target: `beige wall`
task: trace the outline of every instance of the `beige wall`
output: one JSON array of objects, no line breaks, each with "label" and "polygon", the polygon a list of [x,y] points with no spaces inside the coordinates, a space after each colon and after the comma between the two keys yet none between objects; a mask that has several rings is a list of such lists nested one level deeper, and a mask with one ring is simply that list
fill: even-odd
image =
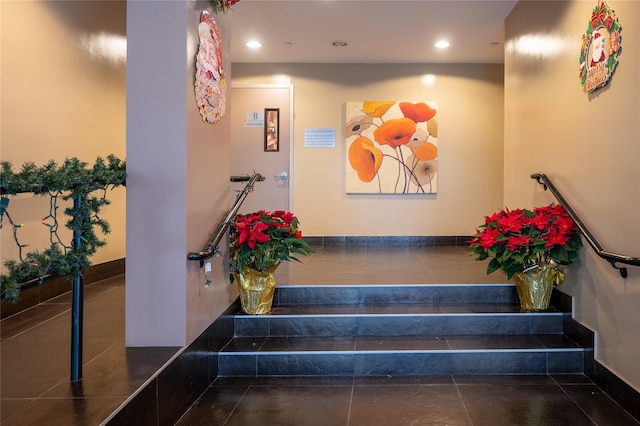
[{"label": "beige wall", "polygon": [[[0,160],[11,162],[16,172],[28,161],[41,166],[52,160],[61,163],[67,157],[76,157],[92,166],[97,156],[106,157],[109,153],[125,159],[125,105],[126,49],[126,3],[110,1],[79,2],[75,1],[2,1],[0,7],[1,92],[0,97]],[[24,194],[11,199],[9,210],[14,221],[28,225],[19,230],[20,243],[29,244],[27,251],[46,249],[49,245],[48,229],[40,223],[49,210],[48,198],[37,198]],[[103,209],[102,217],[110,223],[113,232],[105,237],[107,245],[99,249],[91,260],[98,263],[125,257],[125,188],[120,188],[107,194],[112,204]],[[10,228],[7,224],[0,232],[2,238],[1,259],[17,259],[18,250]],[[64,226],[66,219],[62,213],[66,206],[62,203],[59,208],[63,241],[71,241],[71,233]]]},{"label": "beige wall", "polygon": [[[204,248],[219,221],[223,219],[230,207],[235,195],[231,189],[230,178],[230,115],[229,110],[231,103],[229,86],[231,79],[230,52],[230,22],[228,15],[220,12],[215,13],[208,1],[188,1],[187,24],[188,31],[186,64],[187,68],[185,109],[187,120],[186,180],[187,184],[186,197],[187,208],[186,223],[186,247],[188,252],[198,252]],[[219,27],[223,44],[223,63],[227,86],[227,112],[219,122],[212,124],[203,121],[196,105],[194,93],[195,55],[197,51],[198,41],[196,28],[202,9],[206,9],[211,13]],[[211,271],[205,278],[204,271],[197,261],[187,261],[186,290],[187,321],[186,325],[187,343],[198,337],[226,309],[237,294],[235,287],[231,287],[228,278],[228,257],[224,257],[216,257],[209,260]],[[225,242],[223,238],[220,247],[224,253]],[[207,277],[211,282],[206,284]]]},{"label": "beige wall", "polygon": [[[507,46],[505,61],[505,162],[504,181],[505,205],[512,207],[531,207],[555,200],[528,176],[536,172],[546,172],[606,250],[636,257],[640,256],[640,159],[640,82],[640,1],[613,1],[607,2],[616,12],[622,27],[622,51],[619,64],[610,85],[592,94],[584,94],[578,78],[581,37],[585,32],[596,2],[573,1],[565,2],[520,1],[506,21]],[[596,356],[599,361],[640,391],[640,370],[637,363],[640,358],[640,318],[637,314],[640,309],[640,267],[629,267],[629,278],[624,279],[605,261],[596,256],[589,247],[582,251],[582,264],[569,270],[567,283],[561,289],[575,297],[575,318],[597,332]],[[544,49],[545,55],[520,52],[514,48],[524,36],[540,36],[558,41],[557,49]]]},{"label": "beige wall", "polygon": [[[267,84],[282,83],[283,78],[294,85],[294,152],[292,176],[293,196],[291,208],[301,219],[305,236],[341,236],[472,235],[486,213],[502,206],[503,70],[502,65],[460,65],[304,64],[253,64],[233,63],[234,84]],[[438,195],[346,195],[345,190],[345,158],[344,119],[345,102],[363,100],[438,101],[438,146],[439,152]],[[332,128],[336,130],[336,148],[304,148],[304,133],[306,128]],[[431,84],[423,82],[428,74],[434,77]]]},{"label": "beige wall", "polygon": [[[51,159],[60,162],[73,155],[92,165],[98,155],[104,157],[112,153],[127,161],[128,186],[107,193],[112,204],[104,208],[102,216],[110,222],[113,232],[106,237],[107,245],[99,249],[91,262],[98,263],[125,257],[125,240],[130,254],[127,258],[127,345],[180,346],[191,341],[227,307],[230,300],[223,258],[212,259],[211,286],[205,287],[206,278],[196,262],[186,261],[187,252],[201,250],[215,225],[229,206],[229,128],[226,119],[215,125],[203,123],[197,108],[193,88],[195,56],[198,42],[197,25],[201,9],[211,7],[208,1],[184,1],[176,2],[116,1],[1,1],[0,6],[1,32],[1,94],[0,159],[13,163],[16,169],[29,160],[41,166]],[[48,232],[40,223],[48,211],[48,200],[22,195],[11,200],[10,209],[13,219],[28,226],[19,231],[22,242],[41,250],[48,246]],[[132,28],[133,37],[129,42],[131,75],[125,53],[114,59],[100,42],[115,34],[123,45]],[[2,228],[2,259],[17,258],[17,248],[9,226]],[[229,32],[226,15],[215,17],[221,28],[225,50],[224,63],[228,64]],[[135,12],[128,17],[128,2]],[[150,15],[158,25],[149,26]]]}]

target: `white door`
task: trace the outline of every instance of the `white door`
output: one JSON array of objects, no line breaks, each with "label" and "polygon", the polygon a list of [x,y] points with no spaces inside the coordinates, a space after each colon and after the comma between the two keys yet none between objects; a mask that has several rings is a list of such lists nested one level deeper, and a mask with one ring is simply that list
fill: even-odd
[{"label": "white door", "polygon": [[[292,86],[241,85],[231,85],[231,176],[251,175],[255,171],[264,176],[265,180],[255,184],[254,189],[246,198],[239,212],[246,213],[261,210],[290,210],[290,170],[292,122]],[[230,183],[233,190],[240,191],[245,187],[246,182]]]}]

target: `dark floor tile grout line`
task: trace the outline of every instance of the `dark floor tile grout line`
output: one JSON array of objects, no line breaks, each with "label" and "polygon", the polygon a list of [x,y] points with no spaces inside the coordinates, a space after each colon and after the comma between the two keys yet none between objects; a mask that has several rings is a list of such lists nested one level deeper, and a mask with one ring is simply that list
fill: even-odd
[{"label": "dark floor tile grout line", "polygon": [[[15,335],[11,337],[6,339],[1,339],[4,341],[9,341],[15,339],[20,336],[24,334],[37,328],[45,326],[49,322],[62,316],[70,313],[71,309],[69,308],[47,319],[42,322],[38,322],[33,326],[27,329],[22,331]],[[3,322],[13,317],[9,317],[2,320]],[[0,321],[0,327],[2,326]]]},{"label": "dark floor tile grout line", "polygon": [[[47,302],[43,302],[37,305],[32,306],[18,312],[10,316],[1,319],[0,322],[0,328],[2,327],[2,323],[9,320],[17,318],[19,316],[28,316],[30,312],[34,311],[35,310],[40,306],[44,305],[49,304],[48,301]],[[70,308],[70,303],[51,303],[51,305],[69,305]],[[42,315],[38,316],[35,317],[39,320]]]},{"label": "dark floor tile grout line", "polygon": [[[577,406],[579,410],[583,412],[593,423],[593,424],[597,426],[600,424],[594,418],[589,415],[589,413],[585,411],[581,404],[572,397],[568,393],[565,388],[562,384],[558,383],[556,379],[550,376],[554,383],[559,387],[563,394],[565,394],[568,398],[570,400]],[[596,384],[595,386],[599,389],[600,389]]]},{"label": "dark floor tile grout line", "polygon": [[[212,388],[212,384],[209,385],[209,386],[205,388],[201,394],[196,397],[194,401],[182,415],[179,417],[175,423],[176,424],[180,423],[180,422],[184,416],[185,417],[190,410],[199,402],[200,398],[204,395]],[[158,419],[159,417],[159,412],[158,414]],[[226,424],[226,419],[225,422]]]},{"label": "dark floor tile grout line", "polygon": [[[237,408],[246,396],[249,390],[255,382],[255,377],[254,380],[249,384],[246,387],[243,394],[238,400],[229,414],[226,418],[223,423],[223,426],[227,424],[233,415]],[[183,416],[187,414],[189,412],[187,411],[186,411]],[[195,405],[199,399],[196,399]]]},{"label": "dark floor tile grout line", "polygon": [[349,400],[347,416],[346,426],[350,425],[352,409],[353,405],[353,398],[356,384],[355,383],[356,381],[354,376],[352,379],[351,390]]},{"label": "dark floor tile grout line", "polygon": [[[85,297],[84,304],[88,304],[96,302],[95,300],[119,290],[121,286],[110,285],[112,286],[101,286],[106,290],[102,293],[87,297]],[[68,295],[70,293],[65,293],[42,303],[45,304],[65,304],[65,303],[57,303],[55,302],[51,303],[51,301],[55,301],[55,299],[63,297]],[[85,288],[90,286],[99,285],[99,282],[89,284],[85,285]],[[116,302],[112,302],[111,305]],[[67,304],[70,304],[70,302],[66,303]]]},{"label": "dark floor tile grout line", "polygon": [[115,339],[116,341],[101,352],[85,363],[84,363],[83,367],[87,367],[88,366],[106,353],[113,348],[117,346],[121,346],[117,339]]},{"label": "dark floor tile grout line", "polygon": [[[34,310],[41,306],[53,305],[54,306],[64,306],[68,304],[69,308],[59,314],[63,314],[71,310],[71,302],[60,302],[55,300],[68,296],[69,292],[68,292],[44,301],[36,305],[31,306],[1,320],[0,321],[0,328],[2,323],[8,320],[13,319],[20,315],[28,316],[29,313]],[[104,293],[100,294],[84,300],[84,304],[89,303],[98,298],[104,295],[109,294],[114,291],[118,289],[118,286],[109,286],[113,287]],[[86,285],[89,286],[97,283],[92,283]]]},{"label": "dark floor tile grout line", "polygon": [[[24,330],[15,335],[8,338],[2,338],[1,341],[9,341],[19,337],[37,328],[47,325],[47,323],[60,317],[71,313],[71,303],[59,303],[55,302],[55,299],[65,296],[65,293],[42,303],[41,305],[54,305],[59,306],[64,305],[68,305],[68,308],[40,322],[36,323],[31,327]],[[105,295],[109,294],[118,289],[119,288],[113,285],[113,288],[101,294],[85,300],[83,305],[91,304],[95,304],[95,300]],[[23,314],[28,315],[28,312],[40,305],[36,305],[16,314],[0,320],[0,328],[2,327],[2,323],[13,318],[17,315]],[[107,304],[116,304],[114,303],[104,303]]]},{"label": "dark floor tile grout line", "polygon": [[459,387],[455,380],[455,378],[452,374],[450,377],[451,377],[453,384],[454,385],[459,398],[462,406],[466,415],[470,425],[473,426],[473,421],[470,414]]},{"label": "dark floor tile grout line", "polygon": [[[116,397],[112,396],[103,396],[93,397],[87,396],[71,397],[71,398],[62,396],[50,397],[46,397],[45,395],[52,390],[63,383],[70,381],[70,376],[67,376],[54,384],[39,395],[35,397],[15,398],[4,398],[2,399],[25,400],[30,400],[31,402],[23,407],[15,413],[7,418],[5,421],[9,420],[20,413],[26,410],[38,400],[65,400],[69,399],[73,400],[96,399],[112,399]],[[107,351],[117,345],[115,342],[104,351],[94,357],[84,365],[85,367],[102,355]],[[121,396],[117,396],[119,399]]]},{"label": "dark floor tile grout line", "polygon": [[[562,384],[558,382],[554,377],[550,376],[552,380],[556,383],[565,395],[567,395],[571,401],[575,403],[594,423],[594,424],[599,425],[597,421],[590,416],[574,398],[570,396],[566,390],[566,387],[572,386],[576,386],[585,385],[582,383],[568,383]],[[590,382],[589,385],[595,386],[602,394],[605,397],[613,404],[621,410],[626,413],[632,418],[635,418],[630,413],[615,400],[604,390],[594,382]]]},{"label": "dark floor tile grout line", "polygon": [[[47,401],[66,400],[78,401],[85,400],[112,400],[116,399],[121,400],[127,396],[121,395],[114,395],[112,396],[85,396],[73,397],[57,396],[53,396],[33,398],[35,402],[35,400]],[[2,399],[7,399],[6,397]]]}]

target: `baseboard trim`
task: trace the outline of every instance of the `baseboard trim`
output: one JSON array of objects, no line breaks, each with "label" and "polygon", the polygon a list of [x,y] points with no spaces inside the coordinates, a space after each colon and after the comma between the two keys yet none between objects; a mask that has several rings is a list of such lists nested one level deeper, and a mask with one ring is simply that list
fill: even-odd
[{"label": "baseboard trim", "polygon": [[473,236],[304,236],[304,240],[313,247],[335,246],[358,247],[415,247],[448,246],[466,246]]},{"label": "baseboard trim", "polygon": [[585,348],[584,361],[584,374],[633,417],[640,421],[640,393],[617,376],[596,360],[594,356],[595,334],[594,332],[571,317],[573,300],[571,296],[564,293],[554,288],[551,299],[551,305],[557,309],[564,313],[563,325],[565,334],[581,346]]},{"label": "baseboard trim", "polygon": [[[37,305],[72,290],[72,282],[66,277],[56,277],[47,280],[41,285],[22,290],[18,302],[14,304],[3,301],[0,304],[0,318],[3,319]],[[84,284],[90,284],[105,279],[125,273],[125,258],[115,260],[89,266],[84,274]]]},{"label": "baseboard trim", "polygon": [[625,382],[603,365],[596,361],[594,367],[594,371],[592,376],[588,376],[592,381],[632,416],[640,422],[640,393]]}]

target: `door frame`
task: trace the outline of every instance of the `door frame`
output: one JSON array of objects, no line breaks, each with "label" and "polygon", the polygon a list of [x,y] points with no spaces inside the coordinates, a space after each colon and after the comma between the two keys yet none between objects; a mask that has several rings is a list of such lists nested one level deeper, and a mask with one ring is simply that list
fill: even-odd
[{"label": "door frame", "polygon": [[[294,142],[294,84],[241,84],[243,83],[236,84],[232,83],[230,88],[253,89],[251,88],[260,89],[289,89],[289,133],[290,137],[289,144],[289,169],[288,188],[289,206],[288,210],[291,211],[293,204],[293,183],[294,177],[293,168]],[[233,100],[231,106],[233,109]]]}]

